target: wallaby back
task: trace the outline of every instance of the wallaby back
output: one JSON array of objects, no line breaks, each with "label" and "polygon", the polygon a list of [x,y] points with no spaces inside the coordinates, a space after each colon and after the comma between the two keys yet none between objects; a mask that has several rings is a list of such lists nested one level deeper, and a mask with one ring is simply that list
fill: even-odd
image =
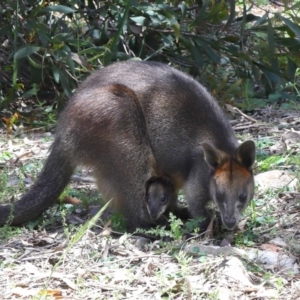
[{"label": "wallaby back", "polygon": [[[246,206],[253,194],[253,178],[251,167],[255,159],[255,147],[253,142],[249,141],[239,146],[231,126],[221,109],[204,87],[190,77],[175,69],[159,63],[128,61],[114,64],[93,73],[83,82],[70,100],[60,119],[56,138],[48,160],[37,182],[29,192],[15,204],[19,218],[27,212],[26,205],[38,203],[29,217],[23,219],[31,219],[47,207],[52,204],[57,193],[62,190],[76,165],[83,164],[94,166],[98,187],[106,200],[113,199],[114,206],[123,212],[131,228],[152,226],[153,222],[146,209],[144,184],[149,177],[149,156],[143,139],[145,128],[139,125],[133,126],[130,120],[135,119],[138,125],[142,116],[137,117],[138,110],[133,108],[139,103],[148,129],[148,136],[160,174],[167,174],[174,182],[176,189],[182,188],[192,217],[202,216],[206,214],[205,204],[211,199],[215,200],[220,208],[224,225],[231,230],[237,222],[241,212]],[[7,213],[11,208],[1,206],[0,215],[5,214],[1,224],[7,220]],[[223,202],[216,201],[216,192],[221,190]],[[245,194],[246,201],[242,201],[241,192]],[[138,101],[132,101],[132,92]],[[230,201],[239,208],[234,210]],[[54,174],[50,171],[54,166],[56,170]],[[50,192],[54,185],[56,192]]]}]

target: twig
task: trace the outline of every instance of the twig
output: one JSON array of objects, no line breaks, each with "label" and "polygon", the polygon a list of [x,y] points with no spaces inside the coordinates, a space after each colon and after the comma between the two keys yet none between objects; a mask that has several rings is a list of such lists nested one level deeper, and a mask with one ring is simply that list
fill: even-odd
[{"label": "twig", "polygon": [[191,237],[185,240],[183,244],[182,245],[180,250],[182,251],[185,246],[186,245],[188,241],[190,241],[194,239],[200,238],[202,236],[206,235],[208,231],[205,231],[201,233]]},{"label": "twig", "polygon": [[257,123],[255,124],[250,125],[235,127],[232,128],[237,131],[237,130],[241,130],[246,129],[258,127],[264,125],[262,124]]},{"label": "twig", "polygon": [[232,107],[233,110],[237,112],[243,116],[247,119],[255,123],[256,123],[259,121],[247,115],[240,110],[236,107]]},{"label": "twig", "polygon": [[272,0],[270,0],[268,1],[278,6],[284,7],[285,5],[276,1]]},{"label": "twig", "polygon": [[71,181],[76,182],[83,182],[90,183],[94,183],[97,181],[92,177],[88,176],[84,176],[72,175],[71,180]]}]

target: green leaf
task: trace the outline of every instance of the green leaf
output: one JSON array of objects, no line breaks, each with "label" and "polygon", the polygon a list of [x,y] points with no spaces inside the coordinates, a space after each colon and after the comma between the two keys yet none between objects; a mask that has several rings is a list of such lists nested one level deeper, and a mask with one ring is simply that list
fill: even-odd
[{"label": "green leaf", "polygon": [[32,54],[35,53],[41,49],[43,48],[36,46],[27,46],[25,47],[24,47],[18,50],[14,55],[14,59],[18,59],[23,58]]},{"label": "green leaf", "polygon": [[291,11],[297,9],[299,9],[300,7],[300,2],[298,2],[296,3],[290,7],[290,9]]},{"label": "green leaf", "polygon": [[293,60],[288,57],[288,63],[287,72],[289,77],[292,78],[295,76],[295,73],[297,69],[297,65]]},{"label": "green leaf", "polygon": [[118,52],[117,51],[116,56],[117,59],[122,61],[123,60],[128,60],[130,57],[131,56],[123,52]]},{"label": "green leaf", "polygon": [[217,52],[209,46],[208,46],[206,41],[202,41],[198,39],[196,39],[195,42],[205,51],[207,55],[214,63],[219,63],[220,61],[220,57],[218,53],[217,55]]},{"label": "green leaf", "polygon": [[241,78],[237,80],[234,84],[230,85],[230,86],[226,92],[226,94],[228,94],[235,90],[239,85],[240,87],[240,85],[243,81],[243,79]]},{"label": "green leaf", "polygon": [[178,22],[176,22],[176,23],[172,25],[173,31],[174,29],[174,33],[176,40],[176,42],[178,42],[180,35],[180,26]]},{"label": "green leaf", "polygon": [[288,77],[278,69],[277,68],[273,68],[269,66],[265,65],[262,65],[262,64],[255,61],[252,62],[262,70],[267,70],[269,72],[273,73],[275,75],[279,78],[284,78],[282,79],[288,80]]},{"label": "green leaf", "polygon": [[280,77],[276,74],[274,73],[272,69],[259,63],[253,62],[264,74],[269,83],[270,87],[272,87],[272,83],[279,83],[280,81]]},{"label": "green leaf", "polygon": [[67,97],[70,97],[72,93],[70,87],[68,83],[68,80],[66,75],[64,71],[58,69],[58,71],[60,79],[61,86],[63,87],[64,92]]},{"label": "green leaf", "polygon": [[207,8],[210,1],[205,1],[200,10],[200,12],[196,19],[192,22],[190,26],[193,27],[194,27],[200,24],[201,23],[208,17]]},{"label": "green leaf", "polygon": [[22,96],[23,99],[26,99],[33,96],[37,96],[37,94],[39,90],[39,86],[37,84],[33,83],[33,88],[25,92]]},{"label": "green leaf", "polygon": [[291,30],[296,34],[299,40],[300,40],[300,28],[299,26],[288,19],[282,16],[279,17],[282,19],[282,20],[289,28]]},{"label": "green leaf", "polygon": [[226,41],[228,42],[235,43],[236,43],[240,41],[240,37],[231,35],[227,35],[229,36],[225,36],[220,39]]},{"label": "green leaf", "polygon": [[266,13],[255,22],[252,28],[252,29],[261,25],[267,22],[267,19],[269,14],[268,12]]},{"label": "green leaf", "polygon": [[183,18],[185,18],[186,14],[186,10],[187,6],[184,0],[183,2],[182,0],[181,4],[180,9],[181,7],[181,13]]},{"label": "green leaf", "polygon": [[258,80],[256,81],[260,80],[261,76],[258,66],[257,68],[253,63],[252,66],[252,74],[255,80]]},{"label": "green leaf", "polygon": [[146,18],[142,16],[137,16],[139,17],[130,17],[131,21],[132,20],[136,23],[142,26],[144,25],[144,20],[145,22]]},{"label": "green leaf", "polygon": [[100,46],[98,47],[93,47],[85,49],[84,49],[77,54],[98,54],[106,51],[107,50],[109,49],[104,46]]},{"label": "green leaf", "polygon": [[59,83],[60,79],[60,74],[57,67],[53,64],[52,65],[52,71],[54,79],[56,83]]},{"label": "green leaf", "polygon": [[73,59],[72,60],[71,56],[68,56],[66,61],[68,66],[69,66],[70,70],[72,75],[75,75],[75,65]]},{"label": "green leaf", "polygon": [[44,66],[38,63],[29,56],[27,58],[30,64],[31,65],[35,68],[40,69],[44,68],[42,67]]},{"label": "green leaf", "polygon": [[75,10],[67,6],[61,5],[56,5],[52,6],[47,6],[42,9],[41,8],[41,12],[58,12],[64,14],[74,13],[75,11]]},{"label": "green leaf", "polygon": [[223,90],[226,86],[228,82],[228,78],[225,74],[225,76],[222,80],[218,85],[216,88],[216,91],[214,92],[218,93]]},{"label": "green leaf", "polygon": [[60,33],[56,35],[51,38],[52,42],[52,43],[57,44],[61,43],[65,43],[66,40],[70,34],[68,33]]},{"label": "green leaf", "polygon": [[190,49],[193,55],[193,57],[198,66],[202,67],[203,65],[203,61],[201,53],[198,51],[197,47],[193,46],[191,46],[191,49]]},{"label": "green leaf", "polygon": [[168,47],[172,47],[174,44],[174,39],[172,35],[164,36],[163,34],[162,39],[162,40],[165,46]]}]

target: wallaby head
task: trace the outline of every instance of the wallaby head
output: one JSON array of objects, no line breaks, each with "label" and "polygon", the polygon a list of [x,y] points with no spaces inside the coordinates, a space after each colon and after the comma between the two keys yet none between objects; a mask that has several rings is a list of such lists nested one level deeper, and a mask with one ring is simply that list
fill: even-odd
[{"label": "wallaby head", "polygon": [[154,176],[149,179],[145,182],[146,197],[146,203],[147,209],[152,219],[155,220],[159,219],[170,206],[177,202],[177,195],[174,183],[173,183],[172,179],[167,176],[163,176],[159,177]]},{"label": "wallaby head", "polygon": [[210,194],[212,199],[220,210],[222,221],[227,229],[232,230],[237,224],[242,213],[254,195],[254,181],[252,171],[252,166],[255,161],[255,145],[253,141],[246,141],[238,147],[234,156],[233,157],[216,149],[208,143],[203,143],[202,147],[207,164],[211,167],[212,171],[210,182]]}]

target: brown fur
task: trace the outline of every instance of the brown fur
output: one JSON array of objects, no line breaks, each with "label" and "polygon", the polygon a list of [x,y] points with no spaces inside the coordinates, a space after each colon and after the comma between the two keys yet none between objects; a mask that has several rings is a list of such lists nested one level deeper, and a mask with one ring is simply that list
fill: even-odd
[{"label": "brown fur", "polygon": [[[255,159],[255,147],[253,142],[249,141],[239,146],[229,122],[216,102],[204,87],[190,77],[168,66],[153,62],[128,61],[114,64],[93,73],[82,83],[70,100],[59,121],[55,140],[51,148],[50,154],[35,184],[20,200],[11,205],[0,206],[0,226],[9,221],[13,224],[20,224],[33,219],[54,203],[69,181],[76,166],[83,164],[94,167],[98,188],[106,200],[112,199],[113,205],[125,215],[129,229],[153,226],[153,221],[149,215],[144,201],[145,197],[144,184],[152,173],[149,169],[153,162],[149,153],[149,147],[145,147],[145,138],[149,140],[157,165],[158,174],[166,174],[174,181],[176,189],[181,186],[192,218],[206,215],[206,203],[212,199],[219,205],[224,225],[231,230],[237,222],[241,212],[249,202],[253,194],[253,179],[251,167]],[[228,166],[233,166],[232,172],[228,172],[229,168],[221,163],[226,157],[230,162]],[[132,101],[132,93],[136,95],[136,101]],[[130,123],[132,119],[138,123],[134,126]],[[147,127],[138,124],[146,122]],[[136,110],[137,105],[142,108]]]}]

